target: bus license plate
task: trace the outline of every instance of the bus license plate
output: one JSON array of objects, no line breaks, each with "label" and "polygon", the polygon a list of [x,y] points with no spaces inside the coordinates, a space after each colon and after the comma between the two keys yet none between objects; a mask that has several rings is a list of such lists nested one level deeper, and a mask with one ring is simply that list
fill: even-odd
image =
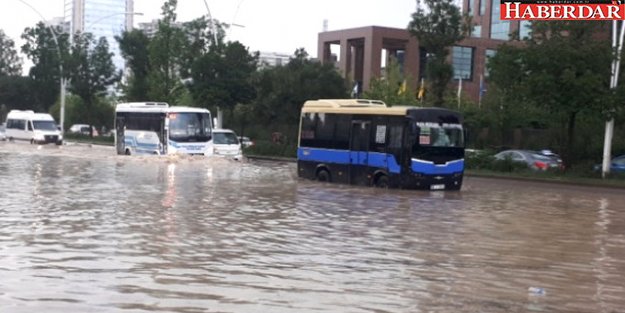
[{"label": "bus license plate", "polygon": [[430,186],[430,189],[433,190],[444,190],[445,188],[445,184],[434,184]]}]

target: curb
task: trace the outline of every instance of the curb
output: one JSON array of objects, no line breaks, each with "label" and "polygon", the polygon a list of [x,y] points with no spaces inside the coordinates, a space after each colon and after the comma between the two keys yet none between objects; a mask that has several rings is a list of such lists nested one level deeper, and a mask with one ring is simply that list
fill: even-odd
[{"label": "curb", "polygon": [[268,156],[252,155],[244,155],[246,158],[254,160],[272,161],[281,162],[285,162],[296,163],[297,159],[295,158],[281,157]]},{"label": "curb", "polygon": [[608,188],[611,189],[620,190],[625,189],[625,184],[619,184],[615,182],[606,182],[599,180],[591,182],[579,181],[575,181],[563,179],[552,179],[532,177],[514,176],[507,176],[492,174],[477,173],[465,172],[466,177],[486,178],[490,179],[509,180],[527,182],[531,182],[549,184],[555,184],[582,187]]},{"label": "curb", "polygon": [[[479,173],[471,172],[469,169],[469,172],[465,172],[465,177],[472,177],[505,180],[542,183],[549,184],[555,184],[572,186],[585,187],[606,188],[618,190],[625,189],[625,183],[621,185],[617,183],[600,181],[598,180],[594,182],[572,181],[568,180],[539,178],[535,177],[512,176],[508,176],[492,174]],[[253,160],[273,161],[280,162],[290,162],[294,163],[298,160],[295,158],[252,155],[245,155],[246,158]]]}]

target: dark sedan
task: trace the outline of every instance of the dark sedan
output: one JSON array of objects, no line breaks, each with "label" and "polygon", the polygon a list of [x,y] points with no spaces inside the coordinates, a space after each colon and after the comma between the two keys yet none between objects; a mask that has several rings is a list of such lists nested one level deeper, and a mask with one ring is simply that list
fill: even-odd
[{"label": "dark sedan", "polygon": [[559,169],[561,168],[561,164],[559,164],[558,160],[549,156],[544,155],[536,151],[528,150],[506,150],[501,152],[500,152],[493,157],[498,160],[504,160],[508,159],[514,162],[524,163],[531,169],[536,170]]},{"label": "dark sedan", "polygon": [[[612,159],[610,163],[610,172],[613,173],[625,173],[625,155],[621,155]],[[597,171],[601,171],[602,169],[602,164],[598,164],[594,166],[594,170]]]}]

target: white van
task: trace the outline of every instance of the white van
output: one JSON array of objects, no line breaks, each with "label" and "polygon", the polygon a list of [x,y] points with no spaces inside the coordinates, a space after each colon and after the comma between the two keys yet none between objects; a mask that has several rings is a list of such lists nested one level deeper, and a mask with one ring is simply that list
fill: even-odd
[{"label": "white van", "polygon": [[227,129],[213,129],[213,139],[214,155],[218,156],[229,157],[233,158],[236,160],[242,160],[242,154],[241,145],[234,131]]},{"label": "white van", "polygon": [[50,114],[44,113],[36,113],[30,110],[26,111],[16,110],[12,110],[7,115],[5,136],[9,140],[21,140],[28,141],[33,144],[38,143],[36,144],[54,143],[58,145],[61,145],[63,141],[62,135],[55,121]]}]

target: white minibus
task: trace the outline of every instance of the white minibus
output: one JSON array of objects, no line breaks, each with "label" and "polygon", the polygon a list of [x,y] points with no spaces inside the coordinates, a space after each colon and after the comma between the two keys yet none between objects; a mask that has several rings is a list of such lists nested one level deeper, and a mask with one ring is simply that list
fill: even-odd
[{"label": "white minibus", "polygon": [[12,110],[7,114],[6,125],[6,129],[5,133],[8,140],[20,140],[27,141],[33,144],[39,144],[54,143],[58,145],[62,145],[63,138],[60,130],[52,116],[46,113],[36,113],[31,110]]}]

